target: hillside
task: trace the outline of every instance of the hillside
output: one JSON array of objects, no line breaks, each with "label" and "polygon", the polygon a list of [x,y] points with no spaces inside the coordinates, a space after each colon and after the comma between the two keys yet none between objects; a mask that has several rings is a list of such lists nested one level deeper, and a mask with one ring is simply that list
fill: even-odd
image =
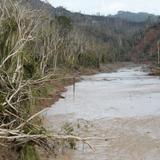
[{"label": "hillside", "polygon": [[132,60],[137,61],[142,61],[157,62],[157,54],[158,50],[157,43],[160,39],[160,23],[156,23],[158,24],[153,25],[145,30],[137,40],[136,39],[135,46],[132,50],[131,53]]},{"label": "hillside", "polygon": [[[126,18],[119,16],[121,12],[116,16],[102,16],[86,15],[79,13],[73,13],[69,11],[62,7],[55,8],[50,5],[50,4],[42,2],[38,0],[27,0],[27,4],[25,0],[23,0],[23,5],[31,7],[31,8],[39,10],[40,9],[44,11],[44,10],[48,12],[53,16],[59,17],[61,16],[65,16],[70,18],[74,27],[79,32],[86,38],[84,39],[89,39],[89,41],[94,41],[97,45],[98,43],[99,52],[102,52],[103,62],[111,61],[109,62],[118,61],[123,61],[128,60],[130,59],[129,54],[128,54],[131,49],[133,46],[132,36],[136,34],[138,32],[144,29],[148,25],[148,21],[145,21],[145,19],[139,21],[131,20],[131,21]],[[136,14],[133,16],[138,19],[142,19],[142,18],[141,14]],[[128,12],[123,14],[128,15]],[[148,13],[147,16],[149,15]],[[155,17],[157,16],[152,16]]]}]

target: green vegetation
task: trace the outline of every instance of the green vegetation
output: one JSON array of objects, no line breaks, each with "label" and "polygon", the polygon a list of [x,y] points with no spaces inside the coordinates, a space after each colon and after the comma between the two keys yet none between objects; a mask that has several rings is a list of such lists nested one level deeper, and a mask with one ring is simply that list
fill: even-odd
[{"label": "green vegetation", "polygon": [[23,147],[23,148],[20,155],[20,159],[25,160],[39,160],[40,159],[37,152],[36,151],[34,147],[34,146],[28,144],[24,146]]},{"label": "green vegetation", "polygon": [[[73,135],[74,137],[74,129],[70,123],[65,123],[63,127],[62,125],[62,128],[63,134],[68,135]],[[73,139],[69,139],[68,138],[67,143],[69,146],[69,148],[74,149],[76,149],[76,141]]]}]

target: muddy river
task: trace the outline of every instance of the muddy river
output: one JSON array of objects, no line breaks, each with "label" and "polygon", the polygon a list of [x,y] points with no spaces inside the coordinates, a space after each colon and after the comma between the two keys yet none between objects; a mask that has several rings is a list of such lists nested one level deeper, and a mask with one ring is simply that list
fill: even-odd
[{"label": "muddy river", "polygon": [[60,131],[62,126],[67,122],[73,126],[76,135],[83,137],[93,136],[111,138],[107,141],[94,140],[90,141],[91,145],[95,147],[95,153],[86,145],[78,143],[75,151],[67,150],[60,156],[55,159],[60,160],[132,160],[160,160],[160,81],[159,77],[148,76],[148,73],[144,71],[144,67],[129,66],[118,70],[117,72],[109,73],[102,73],[92,76],[83,76],[81,82],[76,83],[75,92],[73,92],[73,86],[67,87],[67,92],[63,93],[64,99],[61,99],[55,104],[44,114],[45,118],[45,127],[52,131]]}]

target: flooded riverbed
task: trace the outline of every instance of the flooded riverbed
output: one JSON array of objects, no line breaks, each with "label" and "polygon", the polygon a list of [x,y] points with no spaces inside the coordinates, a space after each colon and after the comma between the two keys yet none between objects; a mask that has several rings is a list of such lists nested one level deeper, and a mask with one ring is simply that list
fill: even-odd
[{"label": "flooded riverbed", "polygon": [[51,130],[58,130],[64,123],[69,122],[73,125],[77,134],[83,137],[88,136],[114,137],[113,139],[105,142],[95,141],[97,140],[91,141],[96,150],[95,154],[86,146],[78,145],[76,151],[67,151],[64,155],[59,157],[59,160],[83,160],[81,159],[90,160],[139,160],[158,160],[160,156],[160,146],[159,142],[160,132],[160,81],[159,77],[148,76],[148,73],[143,71],[142,67],[129,67],[120,69],[116,72],[99,74],[92,76],[84,76],[82,81],[76,84],[76,89],[74,94],[73,91],[73,86],[67,87],[67,92],[63,93],[65,99],[61,99],[49,109],[45,115],[46,121],[45,126]]},{"label": "flooded riverbed", "polygon": [[76,118],[80,118],[89,120],[109,117],[113,118],[114,117],[125,117],[142,116],[160,114],[160,98],[160,79],[157,77],[152,77],[147,75],[147,73],[143,72],[139,66],[138,68],[127,68],[121,69],[116,72],[112,73],[108,73],[98,74],[94,76],[84,77],[82,81],[76,84],[76,88],[75,97],[74,95],[72,86],[67,88],[68,91],[62,95],[66,98],[65,99],[61,99],[55,104],[53,106],[48,112],[48,116],[51,116],[61,114],[72,114]]}]

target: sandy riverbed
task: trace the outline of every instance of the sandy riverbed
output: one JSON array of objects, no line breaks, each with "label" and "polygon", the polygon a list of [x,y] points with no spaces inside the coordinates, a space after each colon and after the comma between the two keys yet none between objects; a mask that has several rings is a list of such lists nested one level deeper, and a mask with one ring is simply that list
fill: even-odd
[{"label": "sandy riverbed", "polygon": [[59,100],[45,115],[45,125],[49,130],[58,131],[64,123],[68,122],[74,125],[75,133],[83,137],[89,136],[110,137],[114,139],[103,141],[92,140],[90,143],[95,147],[96,151],[92,152],[88,146],[79,143],[77,146],[77,150],[73,151],[68,150],[62,155],[57,158],[57,160],[83,160],[81,159],[90,160],[159,160],[160,154],[160,145],[159,141],[160,133],[160,83],[159,77],[149,77],[147,72],[143,72],[143,68],[130,66],[130,67],[120,69],[117,72],[111,73],[98,74],[94,76],[88,76],[82,77],[84,80],[76,84],[76,92],[73,96],[73,88],[69,86],[67,92],[62,95],[67,98]]}]

